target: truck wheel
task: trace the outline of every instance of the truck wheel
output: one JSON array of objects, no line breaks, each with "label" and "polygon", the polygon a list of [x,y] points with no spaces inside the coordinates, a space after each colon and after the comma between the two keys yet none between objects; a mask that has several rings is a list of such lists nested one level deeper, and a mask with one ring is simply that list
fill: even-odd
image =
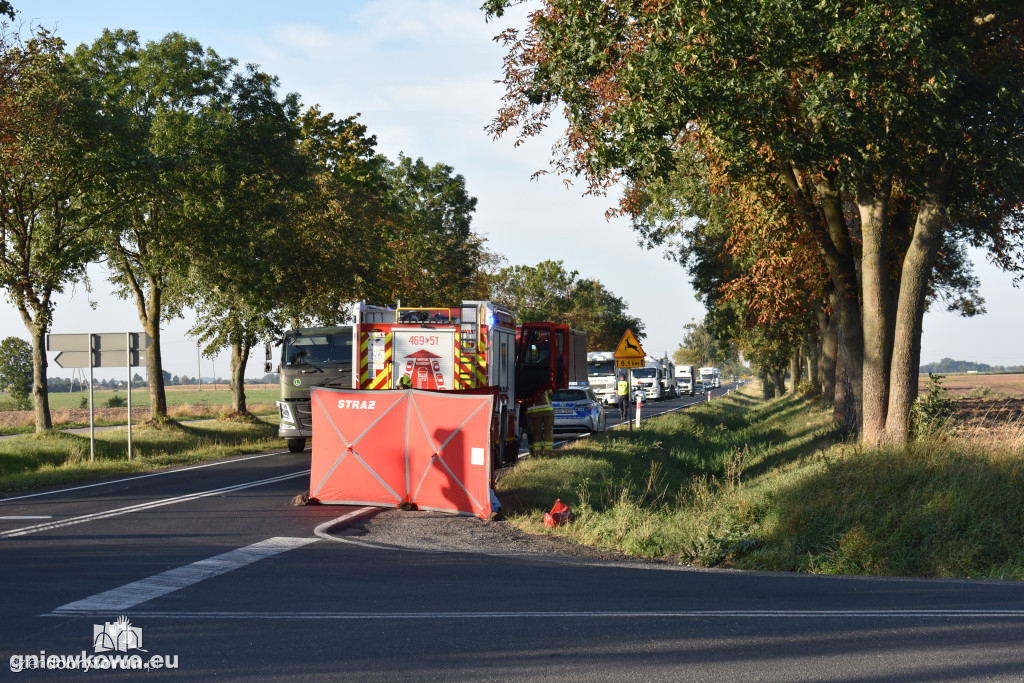
[{"label": "truck wheel", "polygon": [[301,452],[305,449],[306,439],[305,437],[296,437],[294,438],[287,438],[287,445],[290,452],[295,453]]}]

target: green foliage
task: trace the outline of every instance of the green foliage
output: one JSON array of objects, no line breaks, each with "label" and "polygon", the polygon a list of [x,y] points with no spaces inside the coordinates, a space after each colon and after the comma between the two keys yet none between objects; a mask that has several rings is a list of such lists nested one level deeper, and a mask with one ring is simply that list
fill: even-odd
[{"label": "green foliage", "polygon": [[566,271],[563,262],[547,260],[532,266],[519,265],[502,268],[493,278],[489,294],[489,298],[512,307],[521,322],[549,321],[565,324],[588,332],[588,350],[613,350],[627,329],[631,329],[640,340],[645,336],[643,323],[636,317],[628,315],[626,301],[607,290],[600,281],[593,279],[579,279],[577,271]]},{"label": "green foliage", "polygon": [[31,408],[30,394],[32,389],[33,365],[32,349],[30,344],[17,337],[8,337],[0,341],[0,391],[8,392],[16,410],[27,410]]},{"label": "green foliage", "polygon": [[948,425],[956,409],[956,402],[942,385],[943,375],[929,373],[929,379],[926,389],[926,393],[918,397],[913,406],[913,422],[914,430],[919,433],[931,431]]},{"label": "green foliage", "polygon": [[376,301],[395,302],[400,299],[405,306],[428,306],[443,302],[455,303],[479,294],[481,268],[493,262],[484,245],[486,240],[471,230],[472,216],[478,200],[467,193],[465,177],[443,162],[429,165],[420,158],[414,159],[399,154],[398,162],[388,165],[385,175],[389,188],[387,198],[394,212],[392,222],[387,226],[381,245],[381,262],[376,282],[370,289]]},{"label": "green foliage", "polygon": [[109,408],[118,408],[127,406],[127,401],[126,397],[115,393],[107,399],[104,405]]}]

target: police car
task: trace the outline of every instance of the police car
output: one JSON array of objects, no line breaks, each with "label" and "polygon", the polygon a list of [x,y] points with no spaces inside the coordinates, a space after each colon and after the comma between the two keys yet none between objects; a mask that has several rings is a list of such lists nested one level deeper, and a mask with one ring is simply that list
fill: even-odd
[{"label": "police car", "polygon": [[604,406],[588,384],[572,384],[566,389],[560,389],[552,392],[552,403],[554,410],[554,430],[559,431],[587,431],[592,433],[605,429],[606,425],[606,418]]}]

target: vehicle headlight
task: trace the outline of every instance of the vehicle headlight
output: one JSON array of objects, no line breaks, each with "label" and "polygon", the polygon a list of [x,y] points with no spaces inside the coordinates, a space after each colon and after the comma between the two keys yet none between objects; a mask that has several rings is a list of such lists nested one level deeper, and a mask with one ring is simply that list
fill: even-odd
[{"label": "vehicle headlight", "polygon": [[294,423],[295,421],[291,411],[290,405],[288,403],[278,400],[277,405],[279,408],[281,422],[287,422]]}]

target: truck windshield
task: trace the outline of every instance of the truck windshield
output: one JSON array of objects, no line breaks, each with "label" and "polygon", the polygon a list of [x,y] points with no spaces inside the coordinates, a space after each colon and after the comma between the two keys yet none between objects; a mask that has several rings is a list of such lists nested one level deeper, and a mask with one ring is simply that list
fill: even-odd
[{"label": "truck windshield", "polygon": [[290,334],[286,336],[284,346],[282,363],[283,367],[310,366],[317,367],[351,365],[352,361],[352,342],[351,333],[340,331],[336,333]]},{"label": "truck windshield", "polygon": [[654,368],[637,368],[639,369],[634,369],[632,373],[634,378],[649,379],[655,378],[657,374],[657,370]]},{"label": "truck windshield", "polygon": [[615,371],[613,360],[607,360],[605,361],[592,361],[588,362],[588,376],[603,375],[612,375]]}]

